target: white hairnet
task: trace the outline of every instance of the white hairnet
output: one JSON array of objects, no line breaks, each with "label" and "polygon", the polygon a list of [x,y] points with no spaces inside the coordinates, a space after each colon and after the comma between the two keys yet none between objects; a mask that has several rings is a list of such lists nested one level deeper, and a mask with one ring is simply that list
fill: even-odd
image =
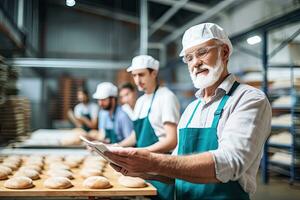
[{"label": "white hairnet", "polygon": [[118,93],[118,88],[113,84],[109,82],[104,82],[99,84],[98,85],[96,91],[93,95],[93,98],[96,99],[105,99],[109,97],[117,97]]},{"label": "white hairnet", "polygon": [[231,55],[233,48],[231,43],[226,33],[223,28],[222,29],[219,25],[212,23],[204,23],[193,26],[187,30],[185,32],[182,39],[182,44],[183,48],[179,56],[184,56],[186,50],[190,48],[203,43],[212,39],[216,39],[228,45],[229,49],[229,55]]},{"label": "white hairnet", "polygon": [[158,71],[159,67],[159,61],[158,61],[151,56],[147,55],[141,55],[137,56],[132,59],[132,63],[130,67],[128,67],[127,72],[131,72],[131,71],[139,69],[143,69],[150,68]]}]

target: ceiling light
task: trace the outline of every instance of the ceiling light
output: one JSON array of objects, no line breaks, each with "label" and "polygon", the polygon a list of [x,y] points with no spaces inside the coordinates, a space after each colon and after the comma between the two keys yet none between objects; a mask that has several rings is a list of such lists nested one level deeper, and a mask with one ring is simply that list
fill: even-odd
[{"label": "ceiling light", "polygon": [[251,45],[254,45],[261,42],[261,37],[260,37],[256,35],[257,36],[253,36],[247,39],[247,43]]},{"label": "ceiling light", "polygon": [[66,5],[70,7],[74,6],[76,4],[75,0],[66,0]]}]

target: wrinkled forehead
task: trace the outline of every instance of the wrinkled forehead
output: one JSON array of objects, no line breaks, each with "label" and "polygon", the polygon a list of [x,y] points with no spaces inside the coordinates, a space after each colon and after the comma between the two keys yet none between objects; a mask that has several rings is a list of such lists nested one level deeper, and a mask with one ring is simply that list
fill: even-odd
[{"label": "wrinkled forehead", "polygon": [[198,49],[207,47],[219,44],[219,42],[217,40],[213,39],[211,40],[209,40],[201,44],[199,44],[185,50],[184,54],[186,55],[191,53]]}]

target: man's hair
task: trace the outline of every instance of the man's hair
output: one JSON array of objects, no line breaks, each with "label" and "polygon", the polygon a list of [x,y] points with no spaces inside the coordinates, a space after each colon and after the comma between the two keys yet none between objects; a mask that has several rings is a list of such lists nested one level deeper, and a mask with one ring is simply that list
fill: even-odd
[{"label": "man's hair", "polygon": [[148,73],[152,73],[154,70],[155,69],[149,68],[146,69],[150,72]]},{"label": "man's hair", "polygon": [[135,90],[136,92],[136,90],[135,86],[131,83],[129,82],[125,82],[127,83],[122,84],[119,89],[120,90],[124,89],[128,89],[134,92]]},{"label": "man's hair", "polygon": [[89,94],[87,89],[83,87],[79,87],[77,90],[77,92],[81,92],[84,93],[88,98]]}]

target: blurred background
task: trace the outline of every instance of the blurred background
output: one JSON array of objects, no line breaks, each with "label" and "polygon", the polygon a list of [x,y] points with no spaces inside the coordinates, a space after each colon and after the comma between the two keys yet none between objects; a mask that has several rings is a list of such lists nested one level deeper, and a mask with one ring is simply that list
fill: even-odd
[{"label": "blurred background", "polygon": [[[215,22],[226,30],[233,44],[234,50],[229,63],[229,71],[237,76],[239,80],[261,89],[268,95],[273,106],[273,134],[265,148],[262,172],[262,182],[267,183],[270,175],[286,175],[286,182],[294,183],[299,177],[300,157],[297,152],[300,142],[298,110],[300,78],[300,0],[294,0],[99,0],[0,0],[0,142],[2,146],[22,140],[38,129],[54,129],[73,128],[67,117],[68,110],[73,109],[77,102],[76,90],[80,87],[87,88],[90,95],[96,91],[97,84],[104,81],[112,82],[117,85],[127,82],[134,82],[126,70],[133,57],[140,54],[148,54],[160,61],[159,79],[162,84],[168,86],[179,98],[182,110],[194,99],[194,89],[186,66],[179,56],[182,35],[187,28],[203,22]],[[299,194],[299,190],[292,190],[292,194]]]}]

